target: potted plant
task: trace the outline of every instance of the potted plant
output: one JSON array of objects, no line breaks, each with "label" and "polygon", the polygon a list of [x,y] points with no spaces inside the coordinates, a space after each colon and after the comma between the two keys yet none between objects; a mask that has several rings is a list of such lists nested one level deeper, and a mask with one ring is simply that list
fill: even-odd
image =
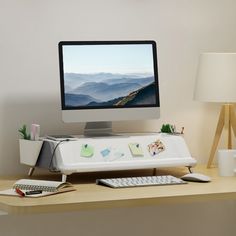
[{"label": "potted plant", "polygon": [[19,131],[21,138],[20,140],[19,138],[20,156],[20,163],[28,165],[33,167],[36,163],[43,143],[43,141],[39,140],[32,140],[30,139],[30,135],[27,131],[27,129],[26,125],[24,125],[17,131]]}]

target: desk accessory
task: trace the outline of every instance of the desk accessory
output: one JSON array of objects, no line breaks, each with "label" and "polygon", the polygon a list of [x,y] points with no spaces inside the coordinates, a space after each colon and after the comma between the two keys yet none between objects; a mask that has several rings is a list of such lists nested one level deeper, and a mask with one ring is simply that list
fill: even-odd
[{"label": "desk accessory", "polygon": [[210,182],[211,180],[211,178],[210,177],[200,173],[188,173],[181,177],[181,179],[185,181],[196,182]]},{"label": "desk accessory", "polygon": [[98,179],[97,178],[96,183],[99,184],[114,188],[120,188],[135,187],[154,186],[167,185],[186,184],[186,182],[180,179],[170,175],[163,175],[161,176],[146,176],[132,177],[116,178]]},{"label": "desk accessory", "polygon": [[219,175],[222,176],[235,176],[236,174],[236,149],[219,149],[217,155],[218,163],[218,167]]},{"label": "desk accessory", "polygon": [[170,124],[163,124],[161,128],[161,132],[164,133],[170,133],[170,134],[175,132],[175,126]]},{"label": "desk accessory", "polygon": [[113,161],[121,158],[125,156],[125,153],[123,151],[115,150],[113,156],[115,157],[111,160]]},{"label": "desk accessory", "polygon": [[132,154],[132,156],[137,157],[142,157],[143,155],[143,153],[141,145],[138,143],[129,143],[128,145],[130,150]]},{"label": "desk accessory", "polygon": [[106,157],[110,154],[111,150],[110,148],[105,148],[107,149],[104,149],[100,152],[103,157]]},{"label": "desk accessory", "polygon": [[206,102],[223,103],[220,113],[212,145],[208,162],[206,167],[210,168],[215,155],[216,150],[224,127],[226,128],[228,134],[227,143],[227,148],[232,150],[232,142],[231,127],[236,137],[236,120],[234,108],[233,102],[234,104],[236,101],[236,53],[202,53],[200,56],[196,79],[195,89],[194,94],[194,98],[201,101]]},{"label": "desk accessory", "polygon": [[75,189],[72,184],[67,182],[51,181],[39,180],[25,179],[21,179],[16,182],[15,183],[11,189],[0,191],[0,195],[16,196],[27,197],[41,197],[56,194],[75,190]]},{"label": "desk accessory", "polygon": [[29,195],[42,194],[43,191],[41,190],[34,190],[30,191],[26,191],[25,194],[25,195]]},{"label": "desk accessory", "polygon": [[[45,140],[37,162],[37,167],[49,169],[49,166],[53,166],[54,169],[62,174],[62,180],[66,181],[68,175],[75,173],[86,172],[91,172],[120,170],[143,169],[147,169],[163,167],[172,167],[183,166],[190,167],[195,166],[196,160],[191,155],[182,135],[172,135],[161,133],[149,133],[147,134],[135,134],[122,136],[97,138],[78,137],[77,141],[64,142],[56,147],[57,142],[48,139]],[[162,141],[165,146],[165,151],[158,154],[158,158],[155,156],[151,156],[147,148],[150,143],[158,139]],[[81,157],[81,147],[86,144],[91,145],[94,149],[94,153],[92,158]],[[143,156],[139,157],[134,157],[131,152],[129,145],[130,143],[135,144],[140,144],[142,147]],[[104,158],[99,151],[110,147],[111,149],[110,154]],[[53,155],[53,162],[49,161]]]},{"label": "desk accessory", "polygon": [[34,141],[35,141],[39,140],[40,132],[40,125],[36,124],[31,124],[31,132],[30,139]]},{"label": "desk accessory", "polygon": [[92,146],[88,144],[83,144],[81,148],[80,156],[83,157],[92,157],[94,153],[94,149],[93,146]]},{"label": "desk accessory", "polygon": [[20,128],[19,127],[18,131],[22,139],[29,140],[31,139],[30,135],[27,130],[27,126],[25,124]]},{"label": "desk accessory", "polygon": [[28,175],[32,175],[32,174],[34,170],[34,166],[35,166],[42,147],[43,141],[39,140],[40,128],[40,126],[36,124],[32,124],[31,127],[31,134],[29,134],[27,130],[27,126],[25,124],[20,128],[18,129],[19,135],[20,133],[21,139],[19,140],[20,154],[20,161],[23,165],[24,164],[31,166]]},{"label": "desk accessory", "polygon": [[163,133],[174,134],[184,134],[184,128],[183,126],[180,132],[178,132],[176,131],[176,127],[175,125],[167,124],[163,124],[161,128],[161,132]]},{"label": "desk accessory", "polygon": [[37,141],[39,140],[40,132],[40,125],[36,124],[31,124],[31,128],[30,133],[28,133],[27,128],[28,127],[24,124],[21,128],[18,129],[18,131],[22,139],[29,140]]},{"label": "desk accessory", "polygon": [[23,139],[19,139],[20,158],[20,163],[34,167],[36,163],[42,147],[43,141],[40,140],[36,141],[29,140]]},{"label": "desk accessory", "polygon": [[151,156],[154,156],[161,152],[165,150],[165,147],[161,140],[157,139],[159,140],[157,140],[153,142],[148,145],[148,150]]},{"label": "desk accessory", "polygon": [[15,188],[15,192],[21,197],[24,197],[25,195],[25,193],[18,188]]}]

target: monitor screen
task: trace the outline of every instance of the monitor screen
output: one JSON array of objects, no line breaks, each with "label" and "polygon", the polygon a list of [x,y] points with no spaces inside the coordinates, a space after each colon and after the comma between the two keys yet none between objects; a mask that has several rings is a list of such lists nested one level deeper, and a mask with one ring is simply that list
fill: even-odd
[{"label": "monitor screen", "polygon": [[[159,113],[153,109],[159,108],[159,89],[157,67],[157,58],[156,43],[153,41],[64,41],[59,43],[60,80],[61,82],[61,103],[63,114],[63,120],[70,122],[103,121],[134,119],[159,117]],[[146,115],[137,116],[137,108],[141,113],[146,112]]]}]

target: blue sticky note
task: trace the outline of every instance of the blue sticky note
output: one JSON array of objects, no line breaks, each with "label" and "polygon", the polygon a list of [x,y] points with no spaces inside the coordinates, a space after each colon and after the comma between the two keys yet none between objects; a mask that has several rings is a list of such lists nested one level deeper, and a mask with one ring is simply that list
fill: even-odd
[{"label": "blue sticky note", "polygon": [[107,148],[103,150],[102,149],[101,154],[104,158],[105,157],[108,155],[109,155],[110,151],[111,150]]}]

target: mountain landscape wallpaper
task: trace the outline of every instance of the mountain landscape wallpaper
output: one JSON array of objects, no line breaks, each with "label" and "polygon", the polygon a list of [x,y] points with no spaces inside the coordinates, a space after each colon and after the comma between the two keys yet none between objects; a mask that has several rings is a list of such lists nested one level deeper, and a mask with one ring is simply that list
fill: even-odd
[{"label": "mountain landscape wallpaper", "polygon": [[[72,52],[72,48],[64,49],[64,53],[68,59],[64,64],[64,99],[66,107],[126,107],[135,106],[156,105],[156,92],[152,58],[152,52],[148,46],[144,48],[139,45],[135,48],[130,45],[127,47],[122,46],[118,48],[110,45],[105,48],[100,45],[93,49],[76,47]],[[139,60],[137,60],[137,49],[139,50],[140,54]],[[136,49],[135,53],[131,53]]]}]

